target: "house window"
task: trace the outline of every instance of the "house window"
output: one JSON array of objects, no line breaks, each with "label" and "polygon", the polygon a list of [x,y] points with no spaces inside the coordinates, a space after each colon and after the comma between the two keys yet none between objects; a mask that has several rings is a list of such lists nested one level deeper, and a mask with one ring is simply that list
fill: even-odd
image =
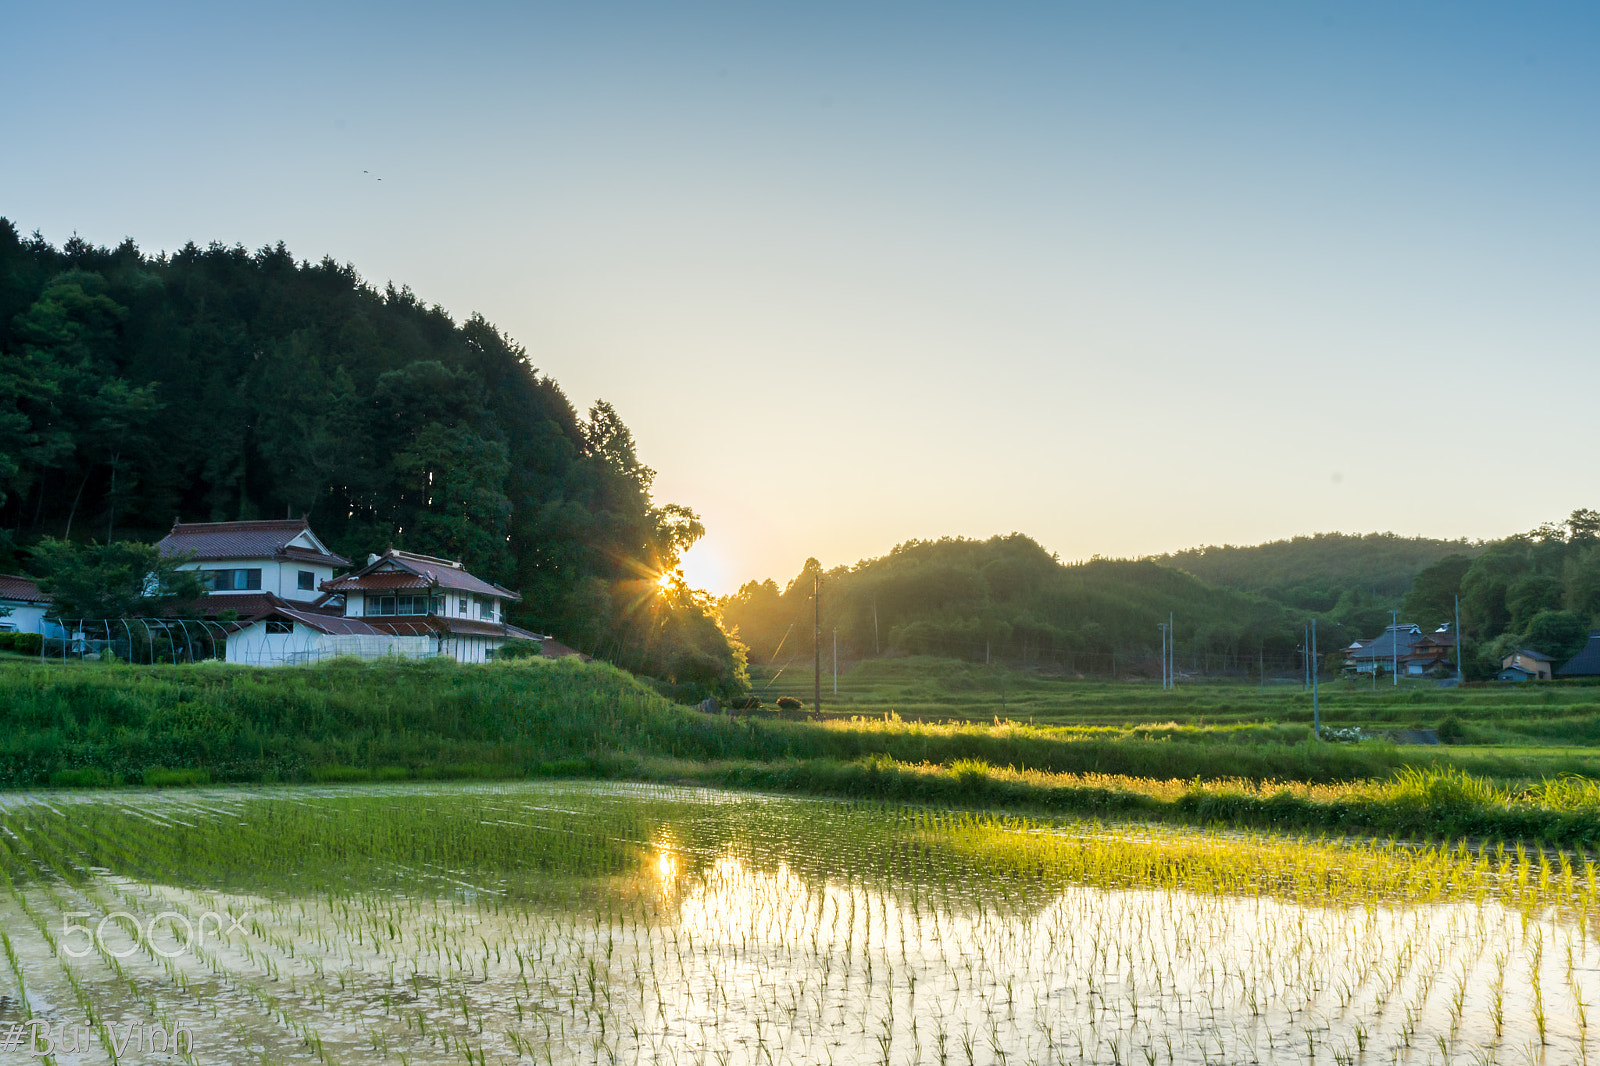
[{"label": "house window", "polygon": [[428,615],[429,597],[425,595],[407,595],[395,597],[396,608],[394,613],[401,615]]},{"label": "house window", "polygon": [[247,569],[225,569],[208,571],[204,574],[210,582],[213,591],[237,591],[260,590],[262,573],[261,568],[251,568]]},{"label": "house window", "polygon": [[293,627],[292,623],[276,620],[268,619],[265,624],[267,635],[287,635],[293,633]]},{"label": "house window", "polygon": [[368,597],[366,601],[367,609],[366,613],[370,615],[393,615],[395,611],[395,596],[385,597]]},{"label": "house window", "polygon": [[298,571],[298,589],[304,591],[315,591],[315,576],[314,572],[304,571]]},{"label": "house window", "polygon": [[459,615],[462,617],[468,617],[468,599],[464,596],[459,598]]}]

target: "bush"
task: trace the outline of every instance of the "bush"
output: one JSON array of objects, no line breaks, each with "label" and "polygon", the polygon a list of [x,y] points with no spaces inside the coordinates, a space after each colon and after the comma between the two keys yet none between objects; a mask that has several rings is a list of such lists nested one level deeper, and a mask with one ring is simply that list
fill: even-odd
[{"label": "bush", "polygon": [[24,632],[2,632],[0,636],[0,651],[9,651],[25,655],[36,656],[40,654],[43,646],[43,638],[41,634]]},{"label": "bush", "polygon": [[782,696],[776,702],[776,706],[781,710],[801,710],[804,706],[803,702],[797,698],[790,696]]},{"label": "bush", "polygon": [[49,784],[54,787],[76,788],[107,787],[115,783],[111,775],[98,768],[59,769],[49,776]]},{"label": "bush", "polygon": [[729,700],[726,705],[730,710],[749,711],[758,711],[762,709],[763,703],[759,698],[753,695],[747,695]]},{"label": "bush", "polygon": [[148,787],[182,787],[209,784],[210,776],[205,770],[192,768],[169,769],[161,767],[150,767],[143,772],[143,782]]},{"label": "bush", "polygon": [[1465,737],[1465,731],[1459,718],[1452,714],[1438,723],[1435,731],[1438,738],[1443,744],[1453,744],[1462,742]]},{"label": "bush", "polygon": [[540,644],[532,640],[522,639],[511,639],[506,641],[494,651],[493,658],[498,661],[509,661],[521,659],[538,658],[542,656],[542,649]]}]

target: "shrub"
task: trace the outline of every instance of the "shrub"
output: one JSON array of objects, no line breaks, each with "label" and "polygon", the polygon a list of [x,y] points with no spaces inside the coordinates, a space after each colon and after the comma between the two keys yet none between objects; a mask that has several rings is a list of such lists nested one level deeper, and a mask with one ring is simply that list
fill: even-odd
[{"label": "shrub", "polygon": [[0,634],[0,651],[9,651],[25,655],[36,656],[40,654],[43,646],[43,638],[41,634],[22,632],[5,632]]},{"label": "shrub", "polygon": [[789,696],[782,696],[776,702],[776,706],[781,710],[798,710],[803,709],[804,705],[802,701],[795,697]]},{"label": "shrub", "polygon": [[161,767],[150,767],[143,772],[143,782],[148,787],[182,787],[209,784],[210,776],[205,770],[192,768],[169,769]]},{"label": "shrub", "polygon": [[523,639],[511,639],[506,641],[494,651],[494,659],[498,661],[507,661],[542,657],[542,649],[539,643],[531,640]]},{"label": "shrub", "polygon": [[99,787],[107,787],[114,783],[110,774],[98,768],[59,769],[49,776],[49,784],[54,787],[78,788]]}]

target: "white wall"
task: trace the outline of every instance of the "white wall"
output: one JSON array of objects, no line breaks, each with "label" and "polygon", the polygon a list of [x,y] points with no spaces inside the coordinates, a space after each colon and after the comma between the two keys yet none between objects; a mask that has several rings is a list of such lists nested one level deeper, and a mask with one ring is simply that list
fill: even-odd
[{"label": "white wall", "polygon": [[[219,597],[266,592],[270,592],[288,601],[310,603],[321,597],[320,583],[333,578],[334,568],[330,566],[291,561],[254,558],[255,559],[215,560],[185,564],[179,568],[185,570],[262,569],[261,590],[219,590],[212,594]],[[301,570],[313,573],[313,590],[298,589],[298,575]]]},{"label": "white wall", "polygon": [[44,633],[43,619],[48,608],[43,605],[20,603],[14,602],[0,602],[0,605],[12,607],[8,615],[0,616],[0,630],[18,632]]},{"label": "white wall", "polygon": [[400,636],[364,634],[336,635],[323,633],[298,623],[294,624],[292,632],[281,634],[268,633],[264,620],[245,627],[227,638],[226,662],[243,665],[274,666],[319,661],[341,655],[355,655],[365,659],[375,659],[391,655],[409,658],[422,658],[436,654],[434,638],[430,636]]}]

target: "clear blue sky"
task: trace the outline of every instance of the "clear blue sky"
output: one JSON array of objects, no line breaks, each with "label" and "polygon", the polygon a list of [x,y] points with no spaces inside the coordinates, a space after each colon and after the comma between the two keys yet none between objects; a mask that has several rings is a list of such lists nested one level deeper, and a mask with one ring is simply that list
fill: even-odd
[{"label": "clear blue sky", "polygon": [[695,507],[711,530],[689,574],[720,592],[748,577],[790,577],[809,554],[831,565],[881,553],[905,538],[1026,531],[1069,560],[1337,530],[1480,537],[1510,533],[1600,502],[1595,454],[1600,371],[1600,7],[1575,4],[731,4],[564,5],[11,5],[0,72],[0,213],[58,243],[74,232],[107,245],[130,235],[148,252],[215,240],[351,262],[371,282],[404,284],[459,317],[479,311],[524,345],[581,409],[604,397],[633,428],[662,499]]}]

